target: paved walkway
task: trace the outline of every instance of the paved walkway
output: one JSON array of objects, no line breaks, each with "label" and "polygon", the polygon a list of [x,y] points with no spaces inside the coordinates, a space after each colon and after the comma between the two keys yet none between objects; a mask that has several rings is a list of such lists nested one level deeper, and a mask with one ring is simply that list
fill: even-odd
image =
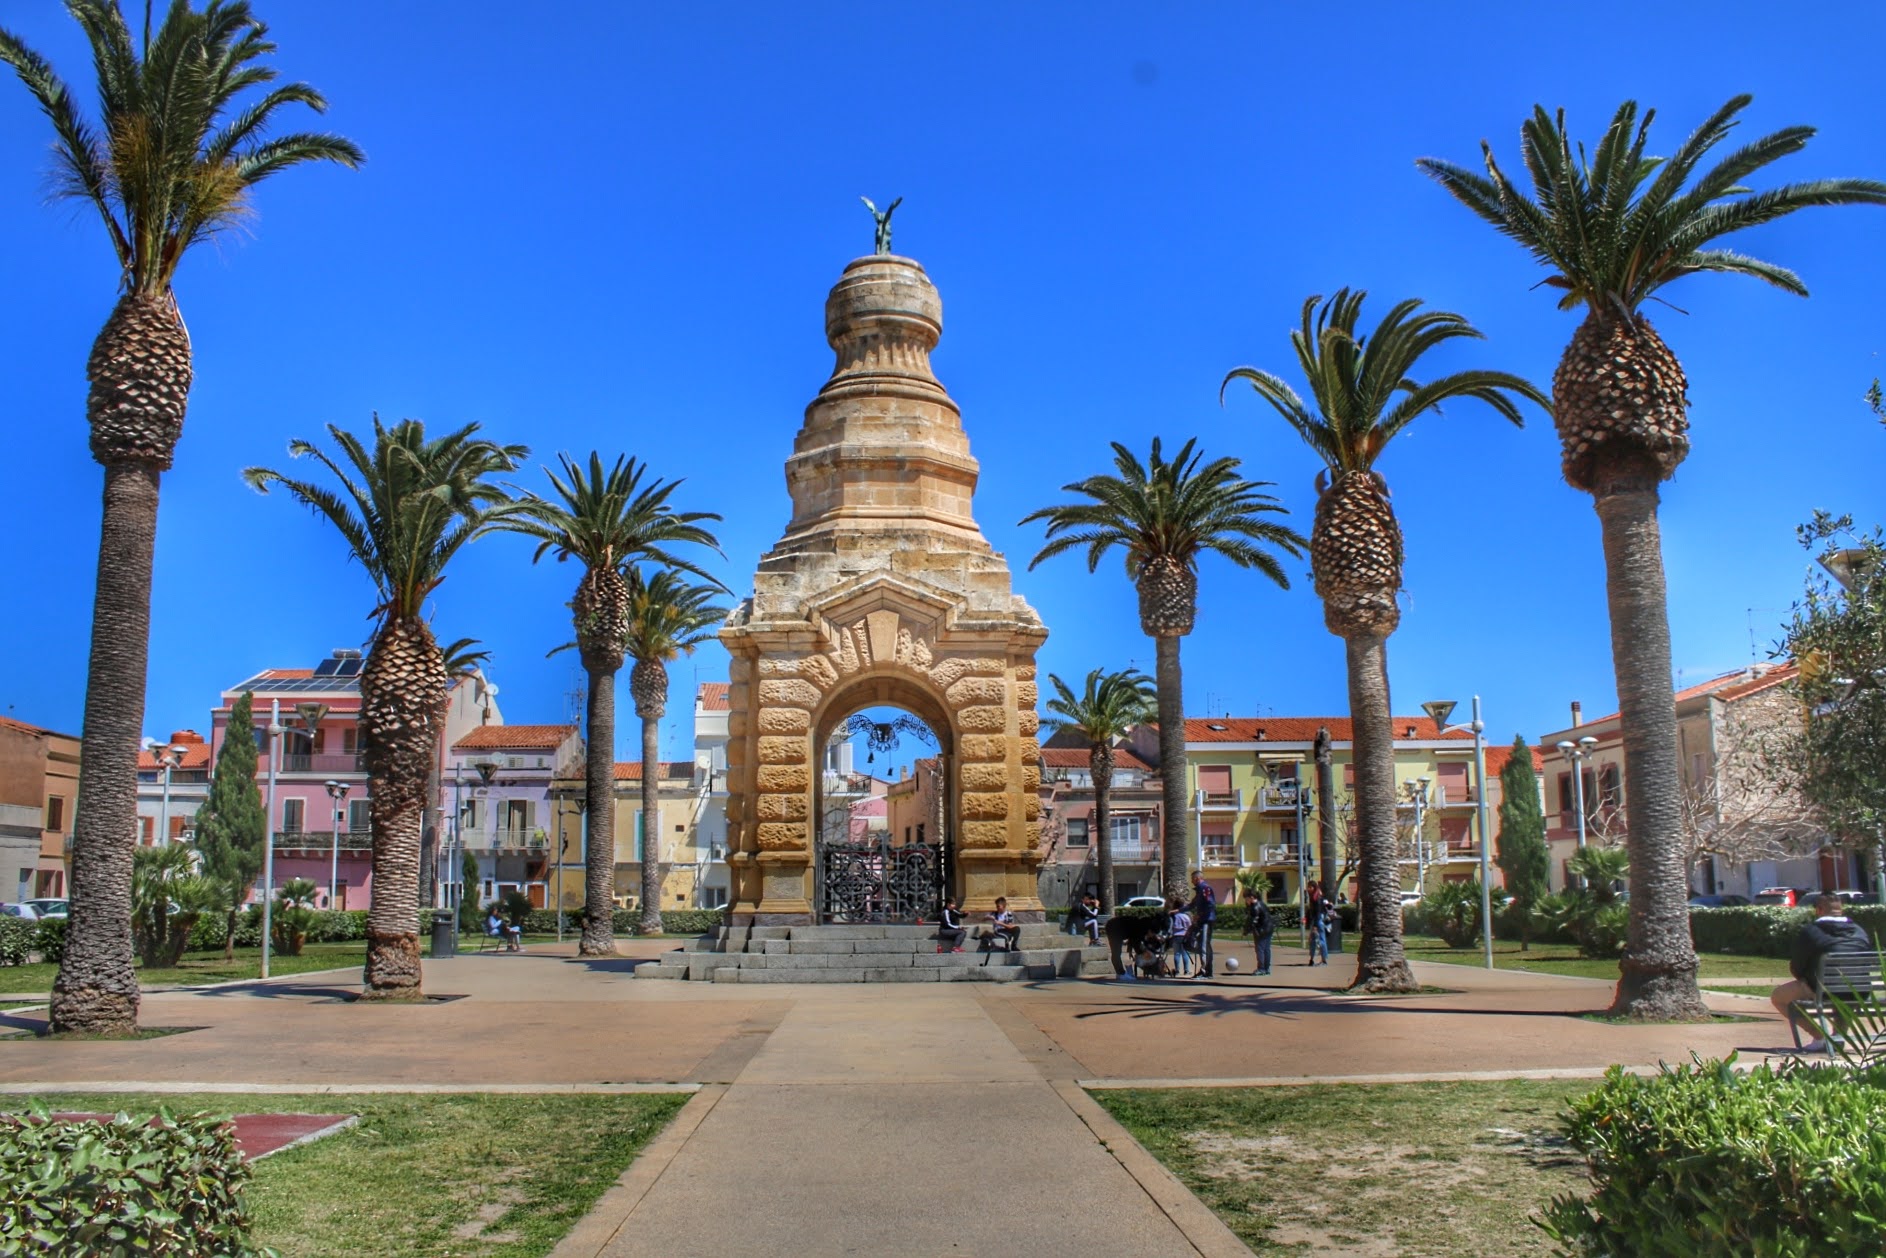
[{"label": "paved walkway", "polygon": [[[672,945],[630,940],[622,958],[588,963],[552,947],[427,963],[428,991],[464,997],[416,1008],[350,1003],[359,981],[354,971],[146,997],[144,1023],[198,1030],[134,1043],[0,1041],[0,1091],[620,1091],[670,1087],[695,1093],[679,1117],[556,1251],[559,1258],[810,1253],[1242,1254],[1230,1233],[1111,1121],[1084,1088],[1599,1074],[1611,1062],[1639,1068],[1738,1051],[1746,1063],[1782,1049],[1789,1037],[1763,1000],[1706,992],[1711,1005],[1754,1020],[1701,1026],[1619,1026],[1578,1016],[1609,1004],[1608,982],[1420,963],[1418,976],[1441,992],[1368,999],[1333,991],[1353,975],[1353,956],[1311,970],[1287,947],[1271,977],[1252,977],[1249,945],[1231,946],[1246,972],[1209,982],[898,985],[734,985],[633,980],[633,964]],[[35,1029],[43,1013],[0,1012],[0,1026]]]}]

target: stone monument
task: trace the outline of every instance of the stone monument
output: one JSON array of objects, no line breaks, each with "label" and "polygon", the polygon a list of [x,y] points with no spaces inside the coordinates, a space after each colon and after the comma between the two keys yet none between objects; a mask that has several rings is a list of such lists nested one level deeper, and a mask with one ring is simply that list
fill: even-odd
[{"label": "stone monument", "polygon": [[822,750],[837,724],[869,706],[900,706],[924,720],[939,740],[941,887],[972,914],[988,911],[999,894],[1022,921],[1041,919],[1036,879],[1039,814],[1035,654],[1048,631],[1012,586],[1006,560],[985,541],[971,511],[978,471],[956,405],[931,370],[930,355],[942,332],[938,292],[916,260],[887,253],[851,261],[826,300],[826,336],[837,356],[832,375],[808,407],[785,470],[793,511],[783,536],[760,561],[752,597],[735,609],[719,636],[731,654],[727,813],[733,892],[729,919],[737,925],[792,925],[831,920],[821,897]]}]

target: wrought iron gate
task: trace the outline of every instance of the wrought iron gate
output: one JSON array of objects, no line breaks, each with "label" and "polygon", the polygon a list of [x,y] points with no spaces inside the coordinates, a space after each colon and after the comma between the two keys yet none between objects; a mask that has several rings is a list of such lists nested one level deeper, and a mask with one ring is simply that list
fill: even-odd
[{"label": "wrought iron gate", "polygon": [[910,923],[936,920],[940,911],[944,876],[942,848],[932,843],[892,845],[887,837],[854,842],[822,842],[819,859],[820,918],[827,923]]}]

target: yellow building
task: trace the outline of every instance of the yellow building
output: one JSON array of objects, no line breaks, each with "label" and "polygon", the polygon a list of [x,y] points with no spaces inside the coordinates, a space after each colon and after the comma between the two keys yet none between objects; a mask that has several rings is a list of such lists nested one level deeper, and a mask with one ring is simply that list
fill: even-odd
[{"label": "yellow building", "polygon": [[[653,831],[660,846],[658,856],[669,865],[663,885],[662,909],[684,909],[694,906],[696,886],[709,855],[697,842],[699,817],[706,801],[705,784],[697,791],[693,761],[661,762],[658,783],[658,822]],[[615,763],[615,897],[619,907],[636,907],[640,903],[646,828],[642,808],[642,762]]]},{"label": "yellow building", "polygon": [[[1350,720],[1345,716],[1187,719],[1186,724],[1188,834],[1194,846],[1189,865],[1202,869],[1223,900],[1231,893],[1240,870],[1257,869],[1269,874],[1273,901],[1295,902],[1304,880],[1325,877],[1318,864],[1317,753],[1319,731],[1327,730],[1328,775],[1337,823],[1338,888],[1346,898],[1354,898],[1353,877],[1358,856],[1354,835],[1354,770]],[[1406,890],[1479,876],[1472,735],[1461,728],[1440,729],[1430,717],[1394,716],[1393,720],[1402,885]],[[1510,755],[1510,745],[1486,747],[1489,824],[1496,824],[1500,768]]]}]

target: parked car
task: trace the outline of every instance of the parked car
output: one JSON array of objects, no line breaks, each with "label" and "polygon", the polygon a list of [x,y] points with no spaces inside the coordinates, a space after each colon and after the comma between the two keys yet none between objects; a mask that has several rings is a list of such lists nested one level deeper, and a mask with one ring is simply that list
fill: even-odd
[{"label": "parked car", "polygon": [[1737,894],[1699,894],[1691,897],[1688,902],[1690,908],[1730,907],[1747,906],[1752,903],[1749,897]]},{"label": "parked car", "polygon": [[1404,890],[1400,894],[1400,906],[1405,909],[1419,904],[1423,898],[1422,894],[1417,891]]},{"label": "parked car", "polygon": [[1119,907],[1124,908],[1152,907],[1157,908],[1164,907],[1165,901],[1160,896],[1140,895],[1127,898]]},{"label": "parked car", "polygon": [[1795,888],[1777,886],[1765,888],[1753,898],[1753,902],[1758,905],[1793,907],[1800,902]]},{"label": "parked car", "polygon": [[1828,893],[1837,896],[1847,905],[1875,905],[1880,903],[1880,899],[1877,894],[1851,890],[1841,890]]},{"label": "parked car", "polygon": [[0,914],[20,918],[27,921],[37,921],[39,915],[30,905],[23,903],[0,903]]},{"label": "parked car", "polygon": [[69,902],[62,898],[36,898],[22,902],[33,909],[40,919],[64,919],[68,917]]}]

